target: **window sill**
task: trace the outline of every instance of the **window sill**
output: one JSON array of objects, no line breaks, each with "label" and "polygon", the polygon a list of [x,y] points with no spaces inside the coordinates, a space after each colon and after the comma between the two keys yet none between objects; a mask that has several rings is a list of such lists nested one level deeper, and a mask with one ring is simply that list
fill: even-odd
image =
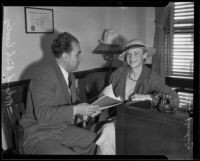
[{"label": "window sill", "polygon": [[181,77],[176,77],[169,76],[165,77],[166,84],[169,86],[173,87],[184,88],[193,89],[193,79],[186,77],[188,78],[183,77],[185,78]]},{"label": "window sill", "polygon": [[194,79],[190,77],[178,76],[164,76],[167,77],[177,79],[183,79],[192,80]]}]

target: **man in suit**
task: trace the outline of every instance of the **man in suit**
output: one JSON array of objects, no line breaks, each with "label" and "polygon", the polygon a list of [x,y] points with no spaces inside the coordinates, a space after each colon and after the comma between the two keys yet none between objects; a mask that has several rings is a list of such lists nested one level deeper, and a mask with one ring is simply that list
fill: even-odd
[{"label": "man in suit", "polygon": [[73,71],[77,70],[80,62],[80,57],[81,51],[79,41],[72,34],[64,32],[58,35],[56,39],[53,42],[51,46],[55,59],[43,65],[39,70],[35,72],[31,80],[27,97],[27,102],[26,111],[22,118],[20,123],[24,128],[23,145],[25,154],[49,154],[90,155],[95,154],[96,144],[95,145],[96,133],[74,126],[74,118],[76,114],[87,115],[95,115],[99,114],[98,107],[85,103],[80,103],[76,93]]}]

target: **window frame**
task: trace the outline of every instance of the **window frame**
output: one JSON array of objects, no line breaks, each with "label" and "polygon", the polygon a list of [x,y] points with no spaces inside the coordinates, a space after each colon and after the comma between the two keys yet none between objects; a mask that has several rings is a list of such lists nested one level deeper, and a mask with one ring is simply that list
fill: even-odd
[{"label": "window frame", "polygon": [[[168,18],[165,25],[165,34],[164,32],[165,40],[165,58],[164,62],[165,68],[165,81],[167,85],[173,88],[175,88],[176,92],[182,92],[188,94],[194,94],[193,81],[195,76],[194,73],[194,52],[195,54],[194,47],[195,49],[194,42],[194,36],[195,38],[194,31],[194,27],[195,25],[193,20],[193,75],[191,76],[187,76],[185,77],[180,75],[176,75],[172,73],[172,69],[170,69],[172,65],[172,61],[171,57],[172,57],[173,40],[174,30],[174,24],[173,20],[174,8],[175,2],[172,2],[170,5],[169,11],[167,17],[168,15]],[[194,7],[195,9],[195,6]],[[195,18],[194,19],[195,21]],[[193,96],[194,98],[194,95]]]},{"label": "window frame", "polygon": [[[165,76],[168,80],[169,79],[173,80],[173,78],[181,78],[187,82],[188,80],[193,79],[194,79],[194,71],[193,74],[190,76],[185,76],[177,74],[173,74],[173,72],[171,68],[172,64],[172,54],[173,36],[175,32],[173,19],[174,15],[174,10],[175,2],[171,2],[168,14],[167,16],[168,18],[165,24],[165,29],[164,34],[165,38],[165,55],[164,59],[165,71]],[[194,70],[194,20],[193,22],[193,72]]]}]

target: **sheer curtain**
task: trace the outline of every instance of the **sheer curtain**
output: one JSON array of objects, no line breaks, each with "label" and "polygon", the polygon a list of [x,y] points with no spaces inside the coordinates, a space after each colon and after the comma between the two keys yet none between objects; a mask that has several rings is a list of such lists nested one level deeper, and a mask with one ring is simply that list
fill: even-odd
[{"label": "sheer curtain", "polygon": [[163,81],[165,81],[165,66],[164,57],[165,57],[164,53],[165,47],[164,43],[165,31],[165,25],[167,18],[167,14],[169,13],[170,5],[171,5],[170,2],[167,6],[163,7],[155,7],[155,27],[154,44],[154,48],[156,48],[156,53],[152,58],[152,69],[163,78]]}]

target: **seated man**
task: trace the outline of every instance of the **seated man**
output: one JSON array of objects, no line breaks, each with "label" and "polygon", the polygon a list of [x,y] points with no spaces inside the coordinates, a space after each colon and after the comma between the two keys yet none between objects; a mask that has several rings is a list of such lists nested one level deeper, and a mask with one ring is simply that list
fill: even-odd
[{"label": "seated man", "polygon": [[81,51],[79,41],[74,36],[65,32],[58,35],[58,36],[53,42],[51,47],[55,58],[55,60],[51,60],[47,63],[42,65],[39,70],[34,73],[33,78],[30,83],[29,90],[27,96],[27,102],[26,111],[22,118],[20,123],[24,128],[23,146],[25,154],[53,154],[84,155],[90,155],[95,154],[96,146],[95,141],[97,134],[88,130],[74,126],[74,119],[76,114],[87,115],[98,115],[100,112],[97,107],[86,103],[80,103],[76,93],[74,77],[72,71],[77,70],[80,62],[80,57]]}]

